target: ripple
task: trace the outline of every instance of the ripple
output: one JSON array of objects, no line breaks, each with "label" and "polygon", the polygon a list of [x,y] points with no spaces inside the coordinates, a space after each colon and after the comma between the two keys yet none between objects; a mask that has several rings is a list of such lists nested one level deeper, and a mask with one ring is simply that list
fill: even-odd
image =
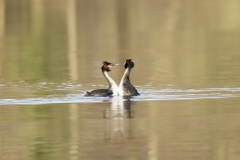
[{"label": "ripple", "polygon": [[[184,90],[180,89],[165,89],[155,90],[153,89],[139,90],[141,94],[140,96],[130,97],[131,102],[132,101],[145,101],[168,100],[187,100],[208,99],[212,99],[229,98],[240,97],[240,88],[208,88],[204,89],[188,89]],[[105,97],[86,97],[85,98],[83,94],[72,94],[61,97],[59,97],[49,96],[45,98],[39,97],[41,98],[37,98],[15,99],[0,99],[0,105],[30,105],[45,104],[76,103],[95,103],[107,101],[124,101],[125,99],[120,96],[114,97],[114,100],[113,98]]]}]

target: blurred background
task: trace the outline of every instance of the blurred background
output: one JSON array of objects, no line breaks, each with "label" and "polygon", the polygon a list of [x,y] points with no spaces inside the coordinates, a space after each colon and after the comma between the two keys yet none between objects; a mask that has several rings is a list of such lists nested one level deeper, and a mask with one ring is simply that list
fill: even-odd
[{"label": "blurred background", "polygon": [[[204,0],[198,1],[186,0],[182,1],[176,0],[151,0],[147,1],[141,0],[104,0],[100,1],[89,0],[0,0],[0,83],[24,81],[33,83],[47,81],[66,81],[73,80],[80,84],[105,83],[100,68],[103,60],[121,64],[128,58],[132,58],[136,65],[134,69],[132,78],[135,83],[140,86],[144,84],[161,85],[171,84],[176,85],[217,85],[218,87],[238,85],[240,78],[239,66],[240,62],[240,2],[236,0],[217,0],[210,1]],[[125,69],[121,65],[114,68],[111,74],[118,84]]]},{"label": "blurred background", "polygon": [[[238,159],[239,155],[240,134],[239,115],[239,99],[227,97],[239,97],[240,67],[240,0],[234,0],[64,0],[0,0],[0,133],[0,160],[19,159],[115,159],[190,159],[207,159],[211,160]],[[131,81],[142,95],[139,101],[127,100],[123,102],[113,102],[109,99],[100,100],[96,103],[84,103],[32,105],[33,100],[28,98],[48,98],[49,102],[58,96],[66,98],[70,95],[80,95],[80,100],[86,90],[108,87],[100,69],[104,60],[121,64],[113,68],[109,74],[118,84],[124,72],[123,64],[126,59],[132,59],[135,65],[131,73]],[[174,96],[182,95],[186,97],[192,95],[194,90],[195,97],[206,96],[205,100],[188,100],[178,101],[174,100]],[[148,93],[155,97],[167,96],[167,101],[154,101],[140,102],[141,98],[147,100]],[[22,100],[24,105],[2,105],[13,99]],[[206,99],[211,95],[224,97],[219,99]]]}]

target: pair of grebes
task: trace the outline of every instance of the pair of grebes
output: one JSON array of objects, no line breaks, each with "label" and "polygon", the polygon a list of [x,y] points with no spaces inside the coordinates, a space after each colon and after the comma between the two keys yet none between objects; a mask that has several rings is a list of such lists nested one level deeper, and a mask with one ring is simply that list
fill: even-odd
[{"label": "pair of grebes", "polygon": [[119,87],[115,82],[108,74],[109,71],[111,71],[110,68],[119,64],[115,64],[105,61],[103,61],[103,65],[101,68],[102,72],[104,76],[107,80],[109,84],[109,88],[107,89],[100,89],[94,90],[85,94],[85,96],[118,96],[116,95],[125,96],[135,96],[140,95],[136,89],[130,82],[130,77],[129,79],[131,69],[134,67],[134,64],[131,59],[127,59],[124,64],[125,71],[122,78]]}]

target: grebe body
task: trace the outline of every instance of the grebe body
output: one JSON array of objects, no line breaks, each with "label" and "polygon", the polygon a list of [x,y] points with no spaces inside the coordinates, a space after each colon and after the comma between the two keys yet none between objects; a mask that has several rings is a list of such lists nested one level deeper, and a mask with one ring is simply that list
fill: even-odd
[{"label": "grebe body", "polygon": [[140,95],[135,87],[131,84],[130,79],[130,72],[133,67],[134,67],[134,63],[130,60],[132,59],[128,59],[125,61],[124,68],[125,66],[125,71],[122,78],[118,89],[119,95],[124,96],[135,96]]},{"label": "grebe body", "polygon": [[108,89],[100,89],[94,90],[90,92],[88,92],[83,96],[117,96],[118,94],[118,87],[114,80],[108,75],[108,73],[110,70],[111,72],[110,67],[116,66],[114,65],[118,65],[119,64],[115,64],[105,61],[103,61],[103,66],[101,68],[103,74],[107,81],[108,81],[109,87]]}]

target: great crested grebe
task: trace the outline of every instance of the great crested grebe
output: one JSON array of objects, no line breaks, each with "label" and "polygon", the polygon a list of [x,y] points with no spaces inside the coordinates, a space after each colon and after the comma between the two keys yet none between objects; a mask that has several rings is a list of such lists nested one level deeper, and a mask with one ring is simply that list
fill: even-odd
[{"label": "great crested grebe", "polygon": [[140,95],[136,89],[130,82],[130,72],[133,67],[134,67],[134,63],[130,60],[132,59],[127,59],[124,64],[125,69],[126,69],[121,80],[119,87],[119,95],[124,96],[135,96]]},{"label": "great crested grebe", "polygon": [[90,92],[88,92],[83,96],[114,96],[118,95],[118,87],[114,80],[109,76],[107,72],[111,71],[110,68],[111,67],[119,64],[115,64],[105,61],[103,61],[103,66],[101,68],[102,72],[104,76],[107,80],[109,84],[109,88],[107,89],[100,89],[94,90]]}]

